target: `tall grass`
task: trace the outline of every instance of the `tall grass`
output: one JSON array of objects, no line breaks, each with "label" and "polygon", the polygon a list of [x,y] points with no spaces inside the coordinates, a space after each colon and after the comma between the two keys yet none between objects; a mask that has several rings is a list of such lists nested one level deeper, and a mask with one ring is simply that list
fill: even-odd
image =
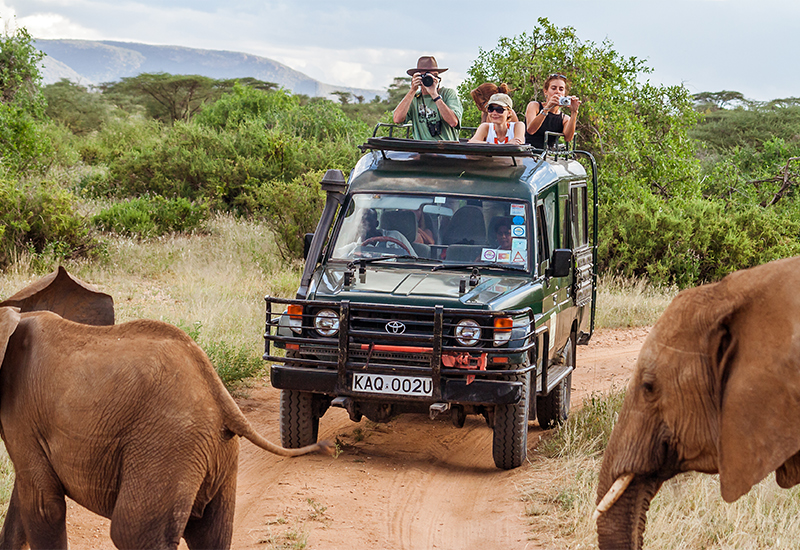
[{"label": "tall grass", "polygon": [[643,326],[652,326],[679,290],[676,286],[663,286],[653,285],[643,278],[633,279],[617,276],[604,276],[599,277],[598,284],[596,322],[596,328],[609,328]]}]

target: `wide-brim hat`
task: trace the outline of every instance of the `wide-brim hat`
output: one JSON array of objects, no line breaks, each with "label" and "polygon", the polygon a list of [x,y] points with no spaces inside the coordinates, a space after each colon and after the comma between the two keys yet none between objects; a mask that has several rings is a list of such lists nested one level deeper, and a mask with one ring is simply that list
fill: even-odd
[{"label": "wide-brim hat", "polygon": [[489,99],[486,104],[487,106],[493,104],[500,105],[510,110],[514,109],[513,108],[513,102],[510,97],[506,94],[501,93],[497,93],[492,95]]},{"label": "wide-brim hat", "polygon": [[439,68],[437,64],[436,59],[432,56],[423,56],[418,59],[417,68],[407,69],[407,75],[412,76],[416,73],[423,73],[433,71],[440,73],[442,73],[448,70],[448,68]]}]

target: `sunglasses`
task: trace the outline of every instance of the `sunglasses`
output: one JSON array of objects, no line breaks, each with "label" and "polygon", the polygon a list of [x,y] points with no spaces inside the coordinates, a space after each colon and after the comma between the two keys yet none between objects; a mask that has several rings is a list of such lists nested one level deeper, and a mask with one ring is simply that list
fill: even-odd
[{"label": "sunglasses", "polygon": [[566,81],[567,79],[566,75],[564,75],[560,73],[551,73],[548,78],[558,78],[562,79]]},{"label": "sunglasses", "polygon": [[503,113],[505,111],[505,107],[499,105],[493,104],[491,104],[487,106],[487,112],[490,113],[495,112],[499,113]]}]

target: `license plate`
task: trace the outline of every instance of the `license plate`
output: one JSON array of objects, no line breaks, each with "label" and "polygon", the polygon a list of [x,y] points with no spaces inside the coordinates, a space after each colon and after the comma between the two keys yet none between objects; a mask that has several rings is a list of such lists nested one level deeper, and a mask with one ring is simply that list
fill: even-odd
[{"label": "license plate", "polygon": [[382,394],[416,396],[432,396],[432,379],[429,377],[402,376],[396,375],[353,373],[353,378],[352,387],[353,391]]}]

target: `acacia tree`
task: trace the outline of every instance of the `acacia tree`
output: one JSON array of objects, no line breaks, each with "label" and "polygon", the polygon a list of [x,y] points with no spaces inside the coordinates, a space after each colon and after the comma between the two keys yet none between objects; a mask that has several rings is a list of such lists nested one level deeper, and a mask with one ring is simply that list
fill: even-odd
[{"label": "acacia tree", "polygon": [[512,38],[501,38],[494,50],[481,50],[458,90],[465,106],[464,125],[477,125],[480,116],[469,94],[470,90],[485,82],[506,83],[511,87],[516,110],[522,115],[530,100],[543,100],[542,87],[551,73],[565,74],[571,82],[570,94],[578,96],[583,102],[580,109],[576,136],[578,148],[591,152],[601,164],[605,191],[648,189],[664,197],[695,195],[699,193],[698,163],[694,155],[694,147],[686,132],[699,120],[691,96],[683,86],[655,86],[644,79],[651,71],[640,58],[620,56],[608,39],[599,45],[589,41],[581,41],[572,27],[558,28],[542,17],[532,31]]}]

